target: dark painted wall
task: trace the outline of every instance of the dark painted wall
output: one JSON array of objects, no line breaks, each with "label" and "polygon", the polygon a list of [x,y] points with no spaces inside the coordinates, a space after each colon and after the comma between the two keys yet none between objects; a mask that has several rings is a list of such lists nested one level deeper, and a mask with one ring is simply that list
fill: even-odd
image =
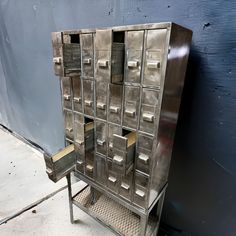
[{"label": "dark painted wall", "polygon": [[236,122],[236,83],[235,79],[236,61],[236,2],[223,0],[208,1],[196,0],[186,1],[162,0],[158,1],[150,0],[113,1],[105,0],[76,1],[56,0],[47,1],[33,0],[1,0],[0,5],[0,122],[16,132],[38,144],[50,152],[54,152],[63,146],[62,120],[58,79],[53,75],[50,32],[66,29],[96,27],[152,22],[173,21],[194,30],[193,41],[180,115],[177,131],[170,174],[170,182],[164,208],[162,227],[174,235],[181,235],[232,236],[236,234]]}]

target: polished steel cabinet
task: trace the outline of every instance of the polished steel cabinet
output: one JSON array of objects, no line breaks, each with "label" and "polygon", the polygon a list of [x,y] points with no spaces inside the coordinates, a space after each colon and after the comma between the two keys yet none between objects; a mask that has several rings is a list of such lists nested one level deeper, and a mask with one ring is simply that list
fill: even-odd
[{"label": "polished steel cabinet", "polygon": [[[90,184],[93,197],[92,202],[95,206],[97,200],[102,193],[139,215],[141,227],[138,229],[141,235],[146,235],[149,214],[158,202],[157,211],[161,211],[162,203],[167,182],[174,138],[189,52],[191,41],[192,32],[184,27],[171,23],[157,23],[153,24],[134,25],[97,29],[73,30],[52,33],[53,57],[54,74],[60,77],[61,84],[62,102],[65,125],[65,146],[70,147],[74,144],[73,155],[62,158],[59,164],[47,155],[45,159],[49,177],[55,181],[65,175],[61,171],[75,170],[79,178]],[[56,165],[60,165],[60,172],[57,176],[57,170]]]}]

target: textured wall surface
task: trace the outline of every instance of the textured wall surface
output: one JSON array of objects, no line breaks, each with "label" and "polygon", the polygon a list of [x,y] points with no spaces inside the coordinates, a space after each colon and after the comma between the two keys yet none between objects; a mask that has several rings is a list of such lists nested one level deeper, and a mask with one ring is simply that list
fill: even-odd
[{"label": "textured wall surface", "polygon": [[173,21],[194,30],[193,41],[180,115],[177,131],[170,174],[170,181],[163,214],[163,225],[173,235],[189,235],[210,236],[235,235],[236,229],[236,97],[236,1],[217,0],[213,1],[205,0],[178,1],[170,0],[132,0],[128,1],[94,0],[87,1],[69,0],[40,0],[0,0],[0,123],[39,145],[50,152],[54,152],[63,146],[63,121],[61,112],[59,83],[52,70],[51,32],[67,29],[89,28],[150,22]]}]

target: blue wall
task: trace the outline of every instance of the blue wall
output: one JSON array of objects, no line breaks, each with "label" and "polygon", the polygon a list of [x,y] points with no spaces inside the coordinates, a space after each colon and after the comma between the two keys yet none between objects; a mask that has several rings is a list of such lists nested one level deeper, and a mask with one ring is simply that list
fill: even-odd
[{"label": "blue wall", "polygon": [[92,0],[88,1],[44,0],[1,0],[0,5],[0,122],[21,135],[31,140],[50,152],[54,152],[63,146],[63,121],[61,113],[59,83],[52,70],[51,32],[67,29],[89,28],[151,22],[172,21],[187,27],[193,30],[193,41],[177,131],[170,174],[170,181],[163,214],[163,227],[172,228],[172,235],[197,235],[210,236],[235,235],[236,229],[236,103],[236,83],[235,79],[236,61],[236,2],[223,0],[208,1],[196,0],[187,1],[161,0],[132,0],[128,1]]}]

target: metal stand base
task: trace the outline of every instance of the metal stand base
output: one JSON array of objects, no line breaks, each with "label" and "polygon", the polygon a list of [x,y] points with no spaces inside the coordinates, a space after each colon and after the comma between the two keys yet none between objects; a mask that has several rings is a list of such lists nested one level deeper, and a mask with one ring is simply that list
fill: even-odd
[{"label": "metal stand base", "polygon": [[106,195],[101,193],[95,189],[88,185],[85,187],[73,197],[71,193],[71,187],[70,176],[67,176],[68,186],[69,199],[70,213],[71,222],[74,223],[73,214],[73,204],[77,206],[107,228],[108,228],[118,235],[129,236],[150,236],[155,234],[158,230],[162,206],[164,198],[164,194],[162,194],[157,203],[155,210],[155,214],[149,213],[151,214],[143,215],[144,214],[139,215],[133,212],[129,209],[112,199]]}]

